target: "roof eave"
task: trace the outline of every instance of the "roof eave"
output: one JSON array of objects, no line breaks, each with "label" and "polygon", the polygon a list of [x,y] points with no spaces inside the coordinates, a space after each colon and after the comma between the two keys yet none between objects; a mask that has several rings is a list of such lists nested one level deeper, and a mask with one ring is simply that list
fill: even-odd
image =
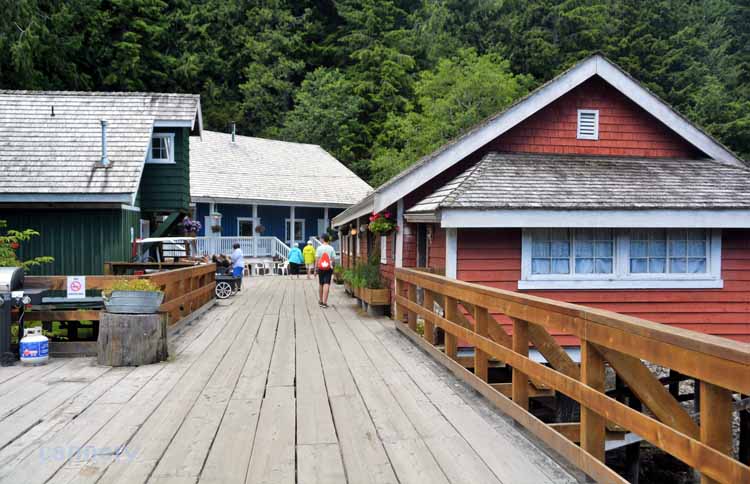
[{"label": "roof eave", "polygon": [[440,213],[440,223],[442,228],[582,228],[597,227],[622,228],[750,228],[750,208],[712,208],[690,209],[657,208],[643,209],[563,209],[541,208],[527,209],[519,208],[486,209],[472,208],[443,208]]},{"label": "roof eave", "polygon": [[372,193],[340,214],[332,219],[332,226],[336,228],[362,216],[372,213],[374,204],[374,194]]}]

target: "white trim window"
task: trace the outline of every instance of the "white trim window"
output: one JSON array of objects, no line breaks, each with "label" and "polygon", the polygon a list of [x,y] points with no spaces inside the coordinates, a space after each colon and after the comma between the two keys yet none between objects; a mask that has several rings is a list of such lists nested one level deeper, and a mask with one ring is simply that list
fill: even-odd
[{"label": "white trim window", "polygon": [[599,111],[590,109],[579,109],[577,112],[577,139],[590,140],[598,140],[599,128]]},{"label": "white trim window", "polygon": [[554,228],[550,229],[524,229],[522,244],[522,277],[518,284],[519,289],[636,289],[659,288],[721,288],[721,230],[701,229],[666,229]]},{"label": "white trim window", "polygon": [[380,238],[380,263],[383,264],[387,264],[387,236],[385,235],[381,235]]},{"label": "white trim window", "polygon": [[153,133],[149,147],[146,162],[156,164],[175,164],[174,151],[174,145],[175,133]]},{"label": "white trim window", "polygon": [[237,236],[242,237],[251,237],[255,236],[255,226],[261,225],[260,218],[255,219],[251,217],[237,217]]}]

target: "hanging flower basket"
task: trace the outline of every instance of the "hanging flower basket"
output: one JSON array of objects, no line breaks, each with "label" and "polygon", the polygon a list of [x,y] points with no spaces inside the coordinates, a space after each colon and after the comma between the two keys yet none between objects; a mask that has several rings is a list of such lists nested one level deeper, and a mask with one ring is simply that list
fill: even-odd
[{"label": "hanging flower basket", "polygon": [[193,220],[188,217],[185,217],[180,224],[178,231],[190,237],[195,237],[200,230],[202,226],[200,222]]},{"label": "hanging flower basket", "polygon": [[220,233],[222,230],[222,226],[220,225],[213,225],[211,228],[212,232],[215,233]]},{"label": "hanging flower basket", "polygon": [[265,232],[266,228],[262,225],[258,225],[255,229],[255,232],[260,235],[261,234]]},{"label": "hanging flower basket", "polygon": [[373,212],[369,218],[370,222],[368,226],[368,230],[373,233],[381,236],[386,235],[398,230],[396,223],[390,212],[387,211],[382,213],[377,213]]}]

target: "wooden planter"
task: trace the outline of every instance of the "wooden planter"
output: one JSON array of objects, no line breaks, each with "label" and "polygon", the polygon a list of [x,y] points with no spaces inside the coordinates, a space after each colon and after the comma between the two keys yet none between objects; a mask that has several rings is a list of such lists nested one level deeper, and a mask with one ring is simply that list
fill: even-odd
[{"label": "wooden planter", "polygon": [[357,297],[358,297],[365,302],[370,305],[377,306],[386,306],[391,304],[389,291],[387,288],[381,289],[377,289],[361,288]]}]

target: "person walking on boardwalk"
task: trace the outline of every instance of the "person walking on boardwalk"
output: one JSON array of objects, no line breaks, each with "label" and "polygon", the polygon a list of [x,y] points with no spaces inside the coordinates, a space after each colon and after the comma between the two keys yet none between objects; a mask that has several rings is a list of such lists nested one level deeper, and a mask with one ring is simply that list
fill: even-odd
[{"label": "person walking on boardwalk", "polygon": [[299,279],[299,274],[300,268],[303,264],[304,261],[302,252],[299,248],[299,244],[294,242],[293,248],[290,250],[288,258],[290,270],[290,276],[296,275],[297,279]]},{"label": "person walking on boardwalk", "polygon": [[233,248],[234,250],[231,255],[232,273],[233,277],[239,278],[238,290],[242,289],[241,288],[241,282],[244,269],[244,256],[239,243],[234,243]]},{"label": "person walking on boardwalk", "polygon": [[307,273],[307,279],[310,279],[313,274],[315,270],[315,264],[316,252],[311,240],[309,240],[303,250],[304,263],[306,267]]},{"label": "person walking on boardwalk", "polygon": [[316,267],[318,272],[319,282],[319,305],[323,308],[328,308],[327,304],[334,265],[335,255],[335,251],[330,244],[329,246],[330,238],[326,233],[322,237],[322,244],[316,249]]}]

